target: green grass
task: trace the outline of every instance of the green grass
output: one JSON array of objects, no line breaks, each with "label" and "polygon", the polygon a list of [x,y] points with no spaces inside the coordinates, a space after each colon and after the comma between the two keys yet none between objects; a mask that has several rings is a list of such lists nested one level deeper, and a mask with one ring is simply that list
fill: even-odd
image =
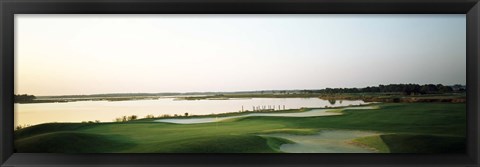
[{"label": "green grass", "polygon": [[354,142],[366,147],[372,148],[377,151],[381,153],[389,153],[390,151],[389,147],[387,146],[379,134],[375,136],[371,136],[354,139]]},{"label": "green grass", "polygon": [[276,152],[283,152],[281,151],[280,150],[280,146],[283,144],[291,144],[295,143],[291,141],[286,139],[275,137],[262,137],[265,138],[267,141],[267,145]]},{"label": "green grass", "polygon": [[271,129],[273,130],[268,130],[260,131],[259,134],[270,134],[281,133],[286,134],[303,135],[312,135],[318,133],[318,130],[316,129]]},{"label": "green grass", "polygon": [[[213,153],[223,153],[227,152],[240,153],[271,153],[280,152],[278,148],[281,144],[292,142],[283,139],[258,136],[263,133],[283,133],[307,135],[322,129],[339,129],[376,131],[385,134],[380,137],[390,152],[445,152],[441,149],[447,144],[450,150],[460,151],[466,149],[461,145],[466,133],[466,107],[464,103],[387,103],[378,105],[380,109],[373,109],[343,110],[344,115],[305,118],[295,117],[245,117],[222,122],[195,124],[177,124],[153,122],[149,120],[135,121],[120,123],[100,123],[92,124],[70,123],[55,123],[38,125],[15,131],[15,146],[18,152],[125,152],[144,153],[166,152],[177,153],[206,152]],[[369,146],[381,150],[386,150],[385,146],[379,146],[379,139],[366,139],[365,143]],[[413,148],[422,147],[423,150]],[[71,141],[75,146],[70,146]]]},{"label": "green grass", "polygon": [[[136,148],[125,150],[122,152],[126,152],[141,153],[146,151],[149,152],[158,152],[181,153],[274,153],[279,152],[278,148],[270,147],[271,140],[275,140],[276,145],[280,145],[287,142],[279,140],[264,138],[259,136],[251,135],[218,135],[220,136],[198,137],[178,140],[174,141],[176,144],[171,144],[172,141],[164,142],[154,142],[150,143],[148,147],[141,146]],[[192,142],[193,139],[196,142]]]},{"label": "green grass", "polygon": [[105,135],[87,133],[75,132],[55,132],[53,133],[49,133],[36,135],[31,137],[23,138],[15,141],[16,151],[20,152],[41,153],[49,152],[54,153],[77,153],[100,152],[114,152],[119,151],[123,149],[127,149],[135,145],[134,144],[123,137],[116,135],[105,136]]},{"label": "green grass", "polygon": [[465,151],[465,142],[466,138],[457,136],[447,136],[429,135],[407,134],[390,134],[386,135],[371,136],[360,138],[355,139],[354,142],[365,146],[370,147],[382,153],[387,153],[391,152],[398,153],[461,153]]},{"label": "green grass", "polygon": [[94,127],[100,125],[98,124],[81,124],[75,123],[77,124],[67,123],[46,123],[48,124],[43,124],[26,128],[16,131],[15,132],[15,136],[14,134],[15,139],[20,139],[32,136],[54,132],[73,131],[77,131],[83,129]]}]

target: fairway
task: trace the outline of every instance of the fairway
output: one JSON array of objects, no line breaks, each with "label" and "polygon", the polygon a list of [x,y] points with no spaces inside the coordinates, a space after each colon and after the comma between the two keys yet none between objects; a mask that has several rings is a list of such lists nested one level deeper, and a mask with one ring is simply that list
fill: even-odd
[{"label": "fairway", "polygon": [[[15,144],[16,152],[94,153],[278,153],[289,152],[280,148],[297,143],[283,136],[300,136],[304,141],[311,137],[317,141],[322,132],[335,130],[354,131],[364,134],[353,138],[342,138],[348,146],[356,149],[363,148],[369,152],[386,153],[402,153],[406,152],[417,153],[465,152],[466,123],[466,103],[376,103],[372,109],[339,108],[335,111],[343,113],[339,115],[299,117],[275,116],[255,116],[241,117],[214,122],[191,124],[179,124],[158,122],[153,119],[143,119],[134,121],[115,123],[51,123],[38,125],[15,131]],[[346,149],[338,152],[350,152]]]},{"label": "fairway", "polygon": [[7,103],[13,103],[14,152],[20,153],[268,153],[282,154],[307,153],[376,153],[466,153],[467,120],[467,100],[466,56],[465,15],[394,15],[325,15],[319,14],[293,15],[241,15],[172,15],[127,16],[86,16],[72,18],[51,16],[16,16],[15,65],[13,98]]}]

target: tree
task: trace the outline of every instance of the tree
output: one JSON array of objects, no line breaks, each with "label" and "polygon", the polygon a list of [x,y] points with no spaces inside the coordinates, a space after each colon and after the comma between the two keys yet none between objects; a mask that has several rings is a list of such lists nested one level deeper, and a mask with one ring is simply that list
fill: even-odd
[{"label": "tree", "polygon": [[117,118],[113,121],[118,122],[122,122],[123,121],[122,117],[118,117],[120,118]]},{"label": "tree", "polygon": [[444,93],[448,93],[453,91],[452,87],[440,85],[438,88],[439,90],[439,92]]},{"label": "tree", "polygon": [[185,114],[185,118],[186,117],[189,115],[187,111]]},{"label": "tree", "polygon": [[[377,92],[390,93],[388,92],[402,93],[406,95],[425,94],[445,93],[456,92],[465,92],[465,86],[460,85],[446,86],[440,84],[434,85],[436,84],[427,84],[423,85],[415,84],[390,84],[388,85],[370,86],[362,88],[328,88],[317,90],[311,92],[325,94],[348,93],[354,93],[373,92]],[[308,89],[303,91],[309,91]]]},{"label": "tree", "polygon": [[20,95],[14,95],[14,102],[17,103],[30,102],[36,99],[37,98],[33,95],[24,94]]},{"label": "tree", "polygon": [[128,118],[128,122],[129,121],[138,119],[137,118],[137,116],[135,115],[130,115],[132,116],[128,116],[127,120]]},{"label": "tree", "polygon": [[172,116],[168,114],[167,114],[163,114],[158,117],[163,118],[167,118]]}]

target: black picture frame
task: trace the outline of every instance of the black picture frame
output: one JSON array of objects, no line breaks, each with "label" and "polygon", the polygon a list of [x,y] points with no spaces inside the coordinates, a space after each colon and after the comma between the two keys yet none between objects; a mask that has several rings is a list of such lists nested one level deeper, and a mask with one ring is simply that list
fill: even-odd
[{"label": "black picture frame", "polygon": [[[455,166],[470,167],[479,166],[479,153],[480,149],[479,140],[480,123],[479,118],[480,91],[479,87],[480,61],[479,57],[480,37],[480,5],[479,0],[62,0],[0,0],[1,21],[0,39],[0,79],[0,110],[0,164],[7,167],[14,166],[247,166],[392,166]],[[467,22],[467,117],[467,154],[461,154],[53,154],[13,153],[14,116],[13,112],[14,80],[14,14],[466,14]]]}]

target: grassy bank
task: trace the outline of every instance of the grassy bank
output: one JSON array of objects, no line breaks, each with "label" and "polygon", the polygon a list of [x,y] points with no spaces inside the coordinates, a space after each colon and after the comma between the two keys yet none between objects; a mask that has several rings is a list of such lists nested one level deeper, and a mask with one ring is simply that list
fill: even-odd
[{"label": "grassy bank", "polygon": [[[286,133],[302,135],[308,135],[323,129],[339,129],[375,131],[385,134],[374,139],[362,139],[355,141],[368,147],[375,148],[384,152],[447,152],[451,150],[460,151],[465,149],[461,143],[465,139],[466,129],[466,107],[464,103],[383,103],[378,105],[379,109],[344,110],[344,115],[321,117],[246,117],[222,122],[195,124],[175,124],[154,122],[150,120],[134,121],[118,123],[98,123],[92,124],[70,123],[54,123],[38,125],[15,131],[15,144],[17,152],[72,152],[76,153],[99,152],[122,152],[141,153],[158,152],[183,153],[208,152],[224,152],[239,153],[250,152],[273,153],[280,152],[279,147],[283,144],[292,142],[281,138],[262,137],[257,134],[270,133]],[[73,142],[75,146],[68,146],[66,141]]]}]

